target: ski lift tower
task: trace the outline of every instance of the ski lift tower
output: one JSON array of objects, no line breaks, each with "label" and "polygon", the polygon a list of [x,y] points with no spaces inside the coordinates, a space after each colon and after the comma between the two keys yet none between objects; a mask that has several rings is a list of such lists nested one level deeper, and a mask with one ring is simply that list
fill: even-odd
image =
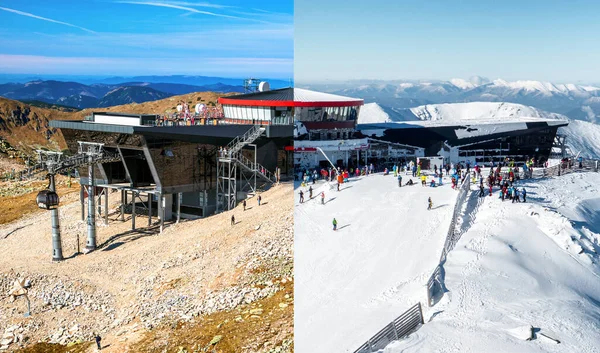
[{"label": "ski lift tower", "polygon": [[60,261],[64,259],[63,256],[60,229],[58,210],[59,199],[56,192],[55,177],[57,170],[61,167],[63,154],[60,152],[37,150],[39,163],[44,166],[48,173],[49,184],[46,190],[44,190],[37,195],[36,200],[38,207],[49,210],[51,210],[52,230],[53,257],[53,261]]},{"label": "ski lift tower", "polygon": [[88,209],[87,226],[88,234],[86,244],[86,251],[92,251],[96,249],[96,230],[95,213],[94,187],[94,160],[101,156],[103,147],[104,144],[100,143],[86,142],[78,141],[79,145],[78,154],[87,156],[88,162]]}]

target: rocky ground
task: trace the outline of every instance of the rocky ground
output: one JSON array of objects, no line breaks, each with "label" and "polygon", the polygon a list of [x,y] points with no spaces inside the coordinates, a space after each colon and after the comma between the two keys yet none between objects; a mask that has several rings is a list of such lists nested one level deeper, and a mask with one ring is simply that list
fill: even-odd
[{"label": "rocky ground", "polygon": [[[99,249],[86,255],[76,252],[85,247],[86,224],[81,218],[77,192],[61,198],[60,216],[63,251],[66,260],[58,263],[52,262],[51,232],[49,212],[37,211],[0,226],[0,351],[41,352],[45,351],[68,352],[95,351],[90,342],[95,332],[101,334],[106,352],[293,352],[293,201],[291,184],[281,184],[262,194],[263,203],[260,207],[250,198],[246,212],[240,208],[204,219],[168,224],[161,235],[155,222],[148,227],[146,216],[135,219],[139,229],[131,231],[130,214],[123,223],[118,216],[119,193],[110,194],[108,226],[98,217],[97,230]],[[31,317],[24,317],[27,302],[22,297],[13,302],[7,296],[16,278],[30,278]],[[35,192],[22,194],[19,202],[34,202]],[[236,219],[236,225],[229,225],[232,213]]]}]

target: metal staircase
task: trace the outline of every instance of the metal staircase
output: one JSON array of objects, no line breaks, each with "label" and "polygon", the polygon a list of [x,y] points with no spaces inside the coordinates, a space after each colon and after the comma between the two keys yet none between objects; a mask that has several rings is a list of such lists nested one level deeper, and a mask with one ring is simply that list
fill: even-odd
[{"label": "metal staircase", "polygon": [[264,132],[265,128],[255,125],[251,129],[247,131],[244,135],[238,136],[234,139],[226,146],[226,150],[227,154],[234,155],[239,152],[247,145],[253,142],[261,136]]},{"label": "metal staircase", "polygon": [[[218,152],[217,163],[217,213],[223,211],[233,209],[237,203],[237,191],[245,192],[249,195],[255,195],[257,191],[258,178],[265,184],[272,184],[276,182],[275,175],[261,165],[243,156],[242,151],[244,147],[254,142],[264,133],[265,129],[255,125],[243,135],[239,136],[234,139],[226,146],[224,150]],[[238,188],[238,178],[240,183]]]}]

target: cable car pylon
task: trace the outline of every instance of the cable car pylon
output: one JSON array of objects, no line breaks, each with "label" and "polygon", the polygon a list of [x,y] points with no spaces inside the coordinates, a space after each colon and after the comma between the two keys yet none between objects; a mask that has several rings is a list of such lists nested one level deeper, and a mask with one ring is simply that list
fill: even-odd
[{"label": "cable car pylon", "polygon": [[94,166],[99,163],[107,163],[121,161],[119,154],[115,152],[111,152],[104,149],[102,143],[84,142],[79,141],[79,150],[76,155],[64,158],[61,152],[38,150],[38,163],[21,173],[21,180],[25,178],[30,178],[43,172],[47,172],[46,176],[49,180],[49,184],[47,188],[39,192],[36,198],[36,202],[39,208],[51,211],[52,229],[53,261],[60,261],[64,259],[62,252],[62,247],[58,209],[59,203],[59,197],[56,191],[55,176],[56,174],[82,167],[89,167],[88,192],[88,235],[86,245],[86,252],[96,250],[96,237],[94,196]]}]

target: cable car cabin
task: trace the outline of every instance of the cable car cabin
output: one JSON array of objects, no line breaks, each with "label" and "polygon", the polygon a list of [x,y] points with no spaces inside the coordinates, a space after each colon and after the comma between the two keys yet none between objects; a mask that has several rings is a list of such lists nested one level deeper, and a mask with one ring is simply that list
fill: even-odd
[{"label": "cable car cabin", "polygon": [[37,203],[39,208],[49,210],[58,208],[59,202],[59,198],[56,192],[49,190],[44,190],[39,192],[36,198]]}]

